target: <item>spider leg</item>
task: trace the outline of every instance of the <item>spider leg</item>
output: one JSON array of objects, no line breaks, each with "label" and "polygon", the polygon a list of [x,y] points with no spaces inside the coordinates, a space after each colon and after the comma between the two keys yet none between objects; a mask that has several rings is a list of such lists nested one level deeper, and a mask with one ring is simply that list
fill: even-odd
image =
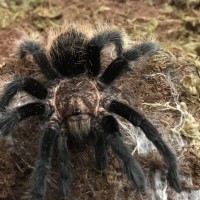
[{"label": "spider leg", "polygon": [[99,80],[103,83],[105,84],[109,84],[113,81],[124,71],[129,69],[129,65],[128,61],[125,57],[121,56],[113,60],[105,70],[102,75],[101,75]]},{"label": "spider leg", "polygon": [[107,136],[107,140],[108,142],[111,146],[112,150],[119,158],[123,163],[124,167],[124,169],[128,177],[128,179],[135,183],[139,191],[144,192],[145,190],[145,177],[142,169],[140,165],[134,157],[132,156],[130,151],[127,146],[123,141],[119,133],[119,129],[117,120],[112,116],[110,114],[109,116],[105,116],[102,120],[102,125],[105,132]]},{"label": "spider leg", "polygon": [[182,191],[182,187],[179,178],[177,166],[177,163],[175,155],[163,140],[157,130],[151,123],[150,121],[149,121],[137,111],[122,103],[116,101],[112,101],[108,107],[108,110],[117,114],[123,117],[129,121],[135,126],[140,127],[143,131],[148,139],[153,142],[153,143],[161,154],[162,154],[167,164],[168,168],[168,181],[171,187],[173,187],[177,192],[181,192]]},{"label": "spider leg", "polygon": [[5,135],[9,135],[10,132],[13,127],[19,122],[31,116],[38,115],[48,115],[52,113],[52,111],[50,107],[49,108],[46,104],[39,102],[35,102],[37,103],[32,103],[17,107],[7,112],[3,113],[2,114],[0,117],[0,135],[7,136]]},{"label": "spider leg", "polygon": [[95,137],[96,135],[95,148],[95,156],[96,164],[96,168],[101,171],[105,169],[107,165],[107,156],[106,152],[107,148],[107,143],[105,135],[101,133],[97,133],[96,131]]},{"label": "spider leg", "polygon": [[159,46],[156,44],[150,42],[147,42],[140,44],[135,47],[124,52],[120,56],[113,60],[103,73],[100,78],[100,81],[104,83],[105,84],[109,84],[115,80],[122,72],[126,70],[131,69],[129,63],[131,61],[136,61],[147,54],[152,53],[153,53],[159,50]]},{"label": "spider leg", "polygon": [[61,76],[58,73],[51,65],[44,50],[40,45],[38,42],[30,40],[25,40],[19,44],[17,50],[19,55],[21,59],[25,57],[26,57],[27,54],[31,54],[32,55],[35,62],[37,63],[41,70],[48,80],[52,80]]},{"label": "spider leg", "polygon": [[116,31],[108,31],[106,32],[100,33],[93,37],[88,43],[88,49],[87,47],[88,54],[88,58],[90,63],[91,63],[89,71],[93,77],[97,76],[99,74],[100,70],[100,54],[102,49],[107,45],[112,43],[115,45],[117,53],[117,56],[121,55],[122,49],[122,37],[120,33]]},{"label": "spider leg", "polygon": [[71,171],[70,160],[70,156],[67,144],[67,136],[65,135],[59,135],[58,140],[58,149],[60,164],[60,186],[61,192],[64,198],[65,197],[66,197],[69,191],[69,187],[71,182]]},{"label": "spider leg", "polygon": [[37,159],[35,163],[35,167],[34,171],[32,175],[32,186],[30,192],[31,196],[31,200],[43,200],[43,197],[46,191],[47,180],[48,176],[48,172],[51,164],[52,156],[52,152],[55,140],[59,133],[60,129],[57,124],[51,123],[47,124],[46,124],[42,131],[42,135],[40,139],[38,154]]},{"label": "spider leg", "polygon": [[47,95],[47,89],[42,86],[39,82],[31,78],[27,77],[17,77],[11,82],[6,85],[3,95],[0,96],[0,110],[3,110],[9,103],[12,97],[19,91],[24,91],[33,96],[39,99],[45,99]]}]

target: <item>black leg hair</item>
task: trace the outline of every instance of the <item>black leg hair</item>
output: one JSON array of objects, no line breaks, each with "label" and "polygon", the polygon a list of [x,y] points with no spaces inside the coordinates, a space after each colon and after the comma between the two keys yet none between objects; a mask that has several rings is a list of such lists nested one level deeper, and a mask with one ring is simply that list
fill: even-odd
[{"label": "black leg hair", "polygon": [[170,149],[165,143],[158,132],[156,128],[143,116],[137,111],[122,103],[113,100],[108,108],[108,110],[117,114],[123,117],[129,121],[135,126],[140,127],[143,131],[148,139],[153,142],[153,143],[161,154],[162,154],[167,164],[168,168],[168,181],[171,187],[173,187],[177,192],[181,192],[182,191],[182,187],[179,178],[176,158],[174,154]]},{"label": "black leg hair", "polygon": [[0,111],[4,109],[9,103],[12,97],[19,91],[24,91],[33,96],[39,99],[45,99],[47,95],[47,89],[43,87],[44,86],[37,81],[31,78],[27,77],[16,77],[12,82],[8,83],[4,89],[4,93],[1,95],[0,100]]},{"label": "black leg hair", "polygon": [[100,133],[96,133],[95,136],[96,136],[95,147],[95,156],[96,164],[96,168],[101,171],[105,169],[107,165],[107,153],[106,155],[107,145],[106,139],[104,135],[105,134]]},{"label": "black leg hair", "polygon": [[100,78],[100,81],[104,83],[105,84],[109,84],[117,78],[122,72],[126,70],[131,69],[129,63],[127,62],[134,61],[135,61],[139,59],[145,55],[149,53],[151,53],[155,52],[159,50],[159,46],[156,44],[149,42],[145,42],[147,43],[143,43],[133,48],[126,51],[119,57],[118,57],[114,60],[111,63],[106,69]]},{"label": "black leg hair", "polygon": [[61,193],[63,197],[67,197],[69,190],[69,189],[71,182],[71,171],[70,156],[67,144],[67,136],[65,135],[59,135],[58,140],[58,149],[60,164],[60,185]]},{"label": "black leg hair", "polygon": [[98,75],[100,71],[100,54],[102,49],[107,45],[112,43],[115,45],[117,53],[117,56],[120,56],[122,52],[122,37],[120,33],[116,31],[108,31],[106,32],[100,33],[95,36],[89,41],[88,46],[88,57],[89,61],[91,64],[89,68],[89,73],[94,77]]},{"label": "black leg hair", "polygon": [[37,63],[41,70],[48,80],[52,80],[61,76],[56,71],[51,65],[44,50],[40,45],[39,43],[31,40],[26,40],[19,44],[19,45],[17,50],[19,55],[21,59],[25,57],[26,57],[27,54],[31,54],[32,55],[35,62]]},{"label": "black leg hair", "polygon": [[74,29],[71,29],[66,32],[61,34],[54,40],[50,49],[50,56],[52,65],[60,72],[63,76],[70,77],[83,73],[87,73],[87,69],[86,62],[87,64],[86,47],[86,36],[83,34],[79,32]]},{"label": "black leg hair", "polygon": [[47,124],[46,124],[42,131],[42,135],[40,139],[38,154],[36,162],[34,171],[32,175],[32,185],[30,193],[31,195],[31,200],[43,200],[44,195],[46,191],[46,187],[47,183],[48,173],[51,163],[52,157],[51,159],[52,154],[53,146],[60,129],[56,123],[56,125],[51,123]]},{"label": "black leg hair", "polygon": [[110,144],[113,151],[119,158],[123,163],[124,167],[124,169],[127,175],[129,180],[136,184],[137,188],[140,192],[144,192],[145,190],[145,177],[142,169],[140,165],[134,157],[132,156],[130,151],[127,146],[123,141],[119,133],[119,129],[117,120],[112,116],[111,115],[104,117],[102,120],[102,125],[104,130],[107,135],[107,140],[109,144]]},{"label": "black leg hair", "polygon": [[104,72],[100,77],[100,81],[103,82],[103,83],[108,85],[109,84],[117,78],[124,70],[128,70],[129,68],[128,60],[126,59],[122,56],[121,56],[119,57],[118,57],[110,63],[110,65],[106,68]]},{"label": "black leg hair", "polygon": [[38,102],[34,103],[32,103],[17,107],[11,110],[1,114],[0,119],[0,135],[1,135],[5,136],[9,134],[12,128],[19,122],[31,116],[38,115],[48,115],[52,113],[51,108],[49,108],[46,104]]},{"label": "black leg hair", "polygon": [[132,48],[127,50],[124,53],[123,51],[123,56],[129,61],[135,61],[137,60],[146,54],[150,53],[154,53],[158,51],[160,47],[158,46],[160,45],[150,42],[146,42],[139,44]]}]

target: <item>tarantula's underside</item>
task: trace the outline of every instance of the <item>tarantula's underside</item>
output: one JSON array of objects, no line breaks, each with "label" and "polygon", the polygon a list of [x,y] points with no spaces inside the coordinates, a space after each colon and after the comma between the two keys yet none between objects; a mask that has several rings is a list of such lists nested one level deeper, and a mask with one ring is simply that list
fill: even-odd
[{"label": "tarantula's underside", "polygon": [[[73,25],[63,32],[59,33],[53,40],[49,46],[48,50],[44,48],[36,41],[29,39],[20,41],[17,49],[20,58],[24,58],[29,54],[33,57],[33,61],[38,65],[43,73],[49,81],[48,87],[44,86],[32,78],[28,77],[18,77],[5,86],[4,92],[0,98],[0,107],[2,114],[0,118],[0,134],[3,136],[9,135],[12,128],[21,121],[31,116],[38,115],[43,115],[48,119],[43,127],[39,145],[38,156],[35,163],[35,169],[33,173],[30,194],[32,200],[40,200],[44,198],[48,173],[49,168],[51,164],[51,158],[53,146],[57,141],[58,155],[60,163],[60,191],[65,198],[69,191],[71,179],[70,155],[67,144],[68,137],[71,136],[76,139],[80,139],[86,137],[90,134],[94,135],[95,141],[94,145],[96,162],[96,167],[100,170],[105,170],[107,163],[107,157],[106,152],[107,146],[111,146],[112,150],[122,162],[125,171],[129,180],[134,183],[139,191],[145,191],[145,179],[143,171],[139,164],[134,158],[120,136],[118,123],[112,113],[122,116],[135,126],[142,129],[148,139],[152,141],[167,163],[169,184],[178,192],[182,190],[178,175],[176,157],[162,139],[156,129],[150,121],[133,108],[118,101],[111,98],[111,95],[106,88],[126,70],[131,68],[130,62],[135,61],[149,54],[155,52],[159,49],[158,45],[151,42],[147,42],[141,43],[127,49],[123,48],[124,37],[122,32],[109,28],[100,29],[94,27],[90,30],[90,34],[86,34],[89,29],[83,29],[80,32],[80,26]],[[6,107],[12,98],[18,91],[23,91],[37,98],[36,102],[23,105],[6,111]],[[108,65],[104,72],[101,73],[102,60],[101,59],[102,51],[110,44],[114,45],[116,57]]]}]

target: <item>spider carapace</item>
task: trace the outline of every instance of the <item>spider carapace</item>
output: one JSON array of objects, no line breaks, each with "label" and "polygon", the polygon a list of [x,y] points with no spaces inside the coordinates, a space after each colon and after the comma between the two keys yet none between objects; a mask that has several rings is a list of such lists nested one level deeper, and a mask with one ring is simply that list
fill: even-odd
[{"label": "spider carapace", "polygon": [[96,83],[86,77],[74,77],[70,79],[65,79],[60,81],[51,89],[49,93],[50,99],[50,103],[54,109],[54,112],[51,118],[53,120],[57,120],[58,122],[63,124],[68,131],[72,136],[84,137],[81,135],[88,135],[91,130],[91,118],[94,118],[98,116],[100,101],[101,96],[99,91],[98,91]]}]

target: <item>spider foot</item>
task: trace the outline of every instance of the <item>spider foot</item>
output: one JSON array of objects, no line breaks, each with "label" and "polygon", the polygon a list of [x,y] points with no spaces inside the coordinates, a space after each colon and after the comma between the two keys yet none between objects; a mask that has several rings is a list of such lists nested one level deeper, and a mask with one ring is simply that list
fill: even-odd
[{"label": "spider foot", "polygon": [[171,169],[172,170],[169,170],[167,177],[168,181],[170,186],[174,188],[176,191],[176,192],[180,193],[182,191],[182,187],[179,179],[178,176],[177,172],[175,170]]},{"label": "spider foot", "polygon": [[60,193],[63,199],[65,199],[68,195],[70,193],[70,189],[71,179],[67,178],[64,180],[62,176],[62,181],[60,181],[60,186],[59,184],[60,192]]},{"label": "spider foot", "polygon": [[107,168],[107,156],[105,155],[100,158],[96,158],[96,167],[98,171],[102,171],[105,170],[106,166]]},{"label": "spider foot", "polygon": [[135,159],[131,158],[126,164],[124,164],[125,171],[129,180],[134,183],[135,183],[137,188],[139,192],[145,192],[145,177],[143,172],[139,164]]}]

